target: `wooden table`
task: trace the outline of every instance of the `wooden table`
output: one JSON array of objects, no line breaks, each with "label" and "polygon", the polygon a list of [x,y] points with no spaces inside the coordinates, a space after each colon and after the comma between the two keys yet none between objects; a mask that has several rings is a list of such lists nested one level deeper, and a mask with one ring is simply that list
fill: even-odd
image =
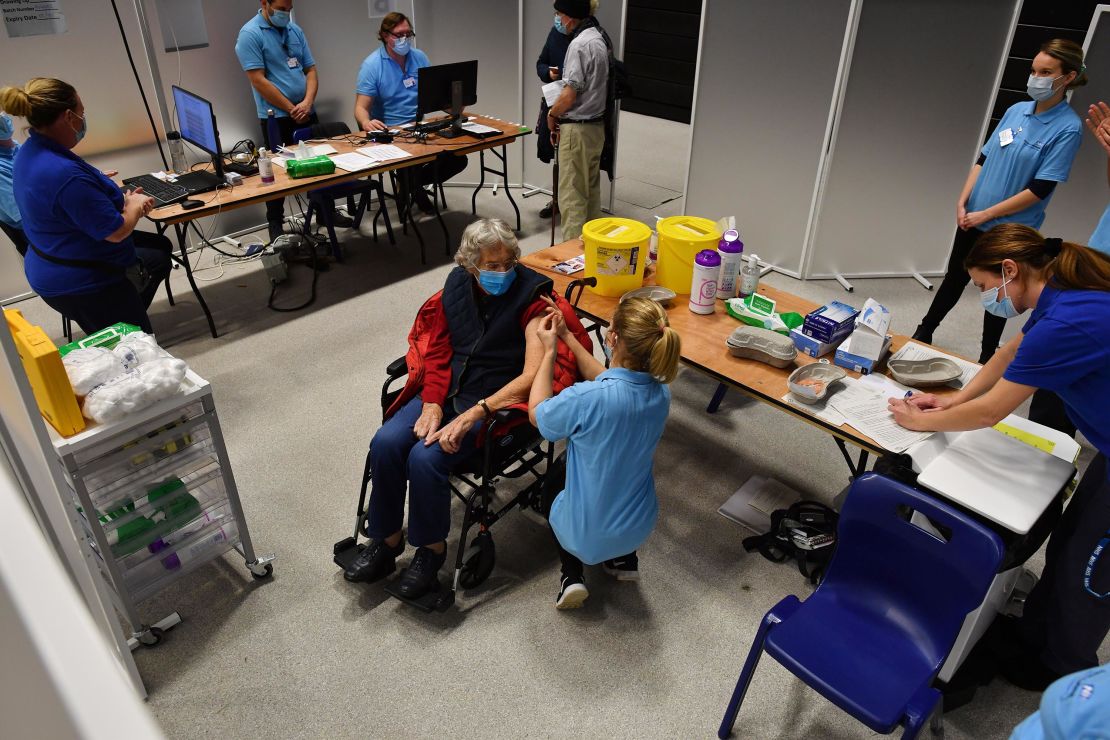
[{"label": "wooden table", "polygon": [[[781,400],[789,391],[787,379],[792,370],[819,360],[802,353],[798,354],[795,366],[780,369],[758,361],[733,357],[726,348],[726,339],[741,323],[726,312],[724,301],[717,301],[713,315],[697,315],[688,309],[687,296],[681,294],[667,311],[671,325],[682,337],[682,362],[714,378],[721,384],[707,410],[713,413],[725,388],[732,387],[826,432],[834,438],[854,476],[865,471],[869,453],[881,455],[887,452],[875,441],[848,425],[834,426]],[[522,263],[552,279],[561,294],[577,276],[564,275],[551,269],[553,265],[584,253],[581,240],[576,239],[524,256]],[[600,296],[585,289],[576,305],[578,311],[593,320],[607,325],[619,298]],[[777,310],[805,315],[819,306],[800,297],[761,283],[757,292],[775,300]],[[910,337],[894,334],[891,352],[897,351]],[[845,443],[861,448],[858,460],[852,460]],[[649,273],[644,284],[654,284],[653,274]],[[859,377],[858,373],[848,372],[850,376]]]},{"label": "wooden table", "polygon": [[[258,175],[246,177],[240,185],[198,195],[197,199],[204,201],[204,206],[188,210],[175,203],[152,211],[148,216],[161,234],[172,227],[177,237],[180,253],[180,262],[185,269],[189,283],[206,317],[212,336],[216,338],[217,332],[212,315],[194,279],[187,252],[186,235],[189,224],[198,219],[272,200],[390,172],[401,172],[417,166],[435,162],[437,155],[446,152],[459,156],[480,152],[482,179],[472,196],[472,213],[476,212],[476,193],[484,186],[486,172],[500,176],[507,196],[517,215],[517,229],[520,229],[520,213],[508,186],[507,145],[532,131],[527,127],[479,115],[471,114],[470,121],[498,129],[502,133],[482,139],[466,136],[449,139],[431,136],[423,143],[397,137],[392,144],[414,155],[353,173],[338,169],[332,174],[295,179],[288,176],[283,167],[274,167],[275,182],[264,185]],[[325,140],[342,154],[370,144],[357,132]],[[438,199],[432,198],[436,217],[443,231],[447,254],[451,255],[450,235],[439,211]],[[491,149],[503,165],[500,170],[486,167],[485,153]],[[423,238],[414,219],[409,218],[421,247],[421,259],[425,260]],[[398,206],[403,224],[411,208],[411,204]]]}]

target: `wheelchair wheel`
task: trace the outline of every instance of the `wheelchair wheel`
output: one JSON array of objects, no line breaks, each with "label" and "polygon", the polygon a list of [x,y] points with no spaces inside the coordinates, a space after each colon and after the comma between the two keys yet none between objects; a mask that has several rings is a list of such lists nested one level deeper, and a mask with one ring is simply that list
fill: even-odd
[{"label": "wheelchair wheel", "polygon": [[483,531],[476,536],[465,554],[460,574],[460,585],[467,589],[473,588],[484,582],[492,572],[496,560],[495,547],[491,534],[487,531]]}]

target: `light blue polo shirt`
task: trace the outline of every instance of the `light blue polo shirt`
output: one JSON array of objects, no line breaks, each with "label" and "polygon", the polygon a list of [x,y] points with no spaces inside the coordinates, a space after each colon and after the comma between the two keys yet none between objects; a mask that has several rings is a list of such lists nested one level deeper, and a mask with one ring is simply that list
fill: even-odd
[{"label": "light blue polo shirt", "polygon": [[[1078,115],[1063,101],[1047,111],[1034,116],[1035,100],[1015,104],[1008,109],[981,151],[986,159],[969,199],[967,208],[969,212],[983,210],[1015,195],[1028,187],[1033,178],[1066,183],[1075,156],[1081,142],[1082,123]],[[981,224],[977,228],[984,232],[1001,223],[1019,223],[1038,229],[1044,221],[1046,208],[1053,195],[1052,194],[1019,212]],[[1000,143],[1000,133],[1008,129],[1012,132],[1013,141],[1004,147]]]},{"label": "light blue polo shirt", "polygon": [[[284,96],[297,105],[304,99],[306,92],[305,72],[316,65],[302,28],[291,21],[284,30],[271,26],[260,11],[240,29],[235,48],[236,54],[244,71],[263,69],[266,79],[273,83]],[[267,111],[274,107],[252,88],[259,119],[267,119]],[[275,117],[288,117],[287,112],[274,109]],[[297,60],[296,66],[289,67],[290,58]]]},{"label": "light blue polo shirt", "polygon": [[[415,120],[417,111],[417,70],[431,65],[429,59],[423,51],[412,48],[406,58],[404,71],[383,48],[379,48],[368,56],[361,64],[357,82],[356,93],[373,97],[371,118],[382,121],[387,125],[392,126]],[[413,81],[407,88],[403,81],[411,77]]]},{"label": "light blue polo shirt", "polygon": [[668,415],[671,395],[669,388],[646,373],[616,367],[599,374],[594,381],[579,382],[540,404],[535,413],[539,430],[548,441],[567,439],[567,485],[554,501],[548,520],[563,548],[587,564],[594,564],[630,553],[638,548],[653,530],[658,511],[652,468],[654,454]]},{"label": "light blue polo shirt", "polygon": [[1091,248],[1097,249],[1105,253],[1110,254],[1110,206],[1108,206],[1104,212],[1095,230],[1090,237],[1088,244]]},{"label": "light blue polo shirt", "polygon": [[19,149],[19,145],[17,144],[13,147],[0,147],[0,221],[11,227],[22,229],[22,222],[14,194],[13,178],[14,158]]}]

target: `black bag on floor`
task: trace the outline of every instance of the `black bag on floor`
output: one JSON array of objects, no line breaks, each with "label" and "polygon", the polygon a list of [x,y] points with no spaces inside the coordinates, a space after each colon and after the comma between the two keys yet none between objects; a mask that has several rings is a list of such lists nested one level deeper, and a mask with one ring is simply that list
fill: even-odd
[{"label": "black bag on floor", "polygon": [[771,515],[771,530],[765,534],[745,538],[742,543],[747,552],[757,551],[770,561],[778,563],[791,559],[795,560],[802,575],[815,585],[820,582],[835,549],[838,513],[820,502],[804,500],[792,504],[789,508],[775,510]]}]

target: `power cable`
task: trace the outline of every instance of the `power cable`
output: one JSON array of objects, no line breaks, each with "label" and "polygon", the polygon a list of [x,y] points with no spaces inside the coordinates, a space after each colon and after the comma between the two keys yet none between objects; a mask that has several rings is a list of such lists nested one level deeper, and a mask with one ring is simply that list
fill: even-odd
[{"label": "power cable", "polygon": [[127,36],[122,23],[116,0],[110,0],[126,52],[151,128],[156,145],[164,168],[169,169],[169,164],[161,144],[156,124],[136,66]]}]

